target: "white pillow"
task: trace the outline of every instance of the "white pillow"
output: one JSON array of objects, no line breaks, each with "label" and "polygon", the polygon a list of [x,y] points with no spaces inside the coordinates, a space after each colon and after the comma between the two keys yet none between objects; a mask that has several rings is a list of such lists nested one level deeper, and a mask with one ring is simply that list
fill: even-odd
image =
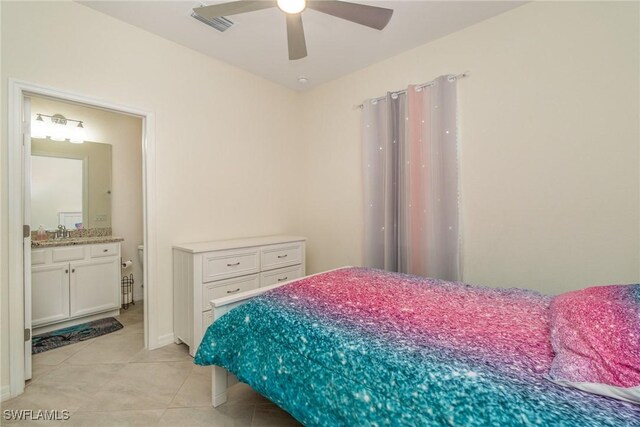
[{"label": "white pillow", "polygon": [[637,404],[640,404],[640,386],[627,388],[598,383],[584,382],[576,382],[561,380],[550,380],[562,386],[575,388],[590,393],[604,396]]}]

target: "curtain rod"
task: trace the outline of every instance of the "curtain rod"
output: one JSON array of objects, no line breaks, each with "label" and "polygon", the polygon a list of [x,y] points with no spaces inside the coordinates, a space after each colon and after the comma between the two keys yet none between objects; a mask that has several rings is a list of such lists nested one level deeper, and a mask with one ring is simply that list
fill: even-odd
[{"label": "curtain rod", "polygon": [[[470,71],[466,71],[462,73],[455,75],[450,75],[449,78],[453,80],[457,80],[466,77],[470,74]],[[426,87],[432,86],[435,84],[435,80],[417,85],[415,85],[416,90],[419,91]],[[408,91],[405,89],[403,90],[395,91],[391,92],[392,96],[394,99],[400,94],[406,93]],[[378,101],[386,99],[386,95],[384,96],[370,99],[369,101],[375,104]],[[364,104],[360,104],[355,106],[358,110],[363,108]]]}]

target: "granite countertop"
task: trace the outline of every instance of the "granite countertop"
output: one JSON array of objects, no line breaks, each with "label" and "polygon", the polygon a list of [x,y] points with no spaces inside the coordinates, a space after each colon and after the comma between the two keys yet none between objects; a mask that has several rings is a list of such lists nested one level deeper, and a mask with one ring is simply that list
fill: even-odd
[{"label": "granite countertop", "polygon": [[40,241],[36,240],[32,240],[31,244],[32,248],[39,248],[63,246],[94,244],[109,243],[120,242],[124,241],[124,238],[112,236],[96,236],[94,237],[81,237],[67,238],[44,240]]}]

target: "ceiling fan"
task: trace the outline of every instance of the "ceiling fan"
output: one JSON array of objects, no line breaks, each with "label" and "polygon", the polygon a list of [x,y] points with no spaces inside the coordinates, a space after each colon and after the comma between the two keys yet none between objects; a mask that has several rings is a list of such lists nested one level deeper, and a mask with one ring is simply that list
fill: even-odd
[{"label": "ceiling fan", "polygon": [[300,0],[280,0],[274,1],[255,0],[251,1],[235,1],[227,3],[211,5],[194,8],[194,13],[206,19],[210,19],[256,11],[273,7],[277,7],[286,14],[288,48],[290,61],[307,57],[307,52],[302,20],[302,12],[307,8],[311,9],[356,23],[379,30],[383,30],[390,20],[393,13],[391,9],[333,0],[318,0],[314,1]]}]

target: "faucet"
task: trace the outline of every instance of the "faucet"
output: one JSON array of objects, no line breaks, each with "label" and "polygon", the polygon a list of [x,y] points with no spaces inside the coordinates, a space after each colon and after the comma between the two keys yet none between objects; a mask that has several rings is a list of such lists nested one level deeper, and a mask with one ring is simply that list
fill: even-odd
[{"label": "faucet", "polygon": [[56,238],[63,238],[70,237],[70,232],[66,230],[66,226],[62,225],[59,225],[56,234]]}]

